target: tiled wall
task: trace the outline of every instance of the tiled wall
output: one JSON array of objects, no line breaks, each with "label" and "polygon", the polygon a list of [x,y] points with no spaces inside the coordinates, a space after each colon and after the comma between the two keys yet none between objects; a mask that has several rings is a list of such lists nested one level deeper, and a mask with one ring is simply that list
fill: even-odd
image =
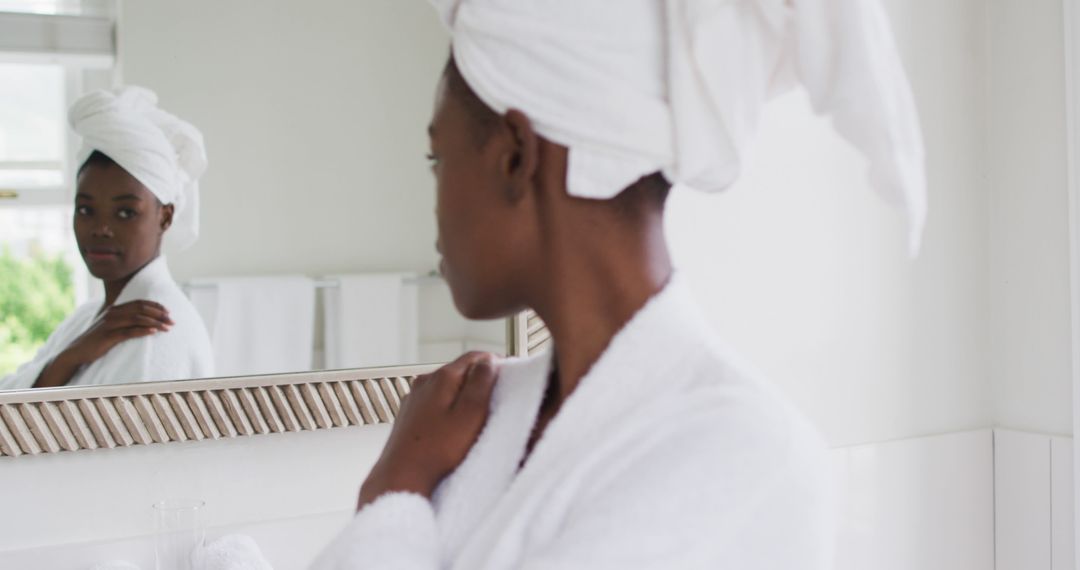
[{"label": "tiled wall", "polygon": [[1005,430],[994,430],[995,467],[995,517],[997,532],[995,553],[997,570],[1072,570],[1074,556],[1072,439]]},{"label": "tiled wall", "polygon": [[990,429],[975,431],[840,448],[833,451],[838,485],[839,528],[836,569],[844,570],[993,570],[993,435]]},{"label": "tiled wall", "polygon": [[839,487],[838,502],[840,521],[836,570],[1065,570],[1074,568],[1073,481],[1072,439],[1007,430],[989,429],[834,449],[834,464]]}]

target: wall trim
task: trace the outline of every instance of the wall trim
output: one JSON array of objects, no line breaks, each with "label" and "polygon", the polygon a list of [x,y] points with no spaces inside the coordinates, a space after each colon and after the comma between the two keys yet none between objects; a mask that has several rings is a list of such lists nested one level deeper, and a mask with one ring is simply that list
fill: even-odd
[{"label": "wall trim", "polygon": [[[1071,322],[1073,418],[1073,434],[1080,434],[1080,9],[1074,0],[1063,0],[1064,19],[1067,137],[1067,156],[1069,197]],[[1075,524],[1076,516],[1080,511],[1080,438],[1074,438],[1074,532],[1075,544],[1080,545],[1080,525]],[[1080,569],[1080,548],[1076,548],[1074,567]]]}]

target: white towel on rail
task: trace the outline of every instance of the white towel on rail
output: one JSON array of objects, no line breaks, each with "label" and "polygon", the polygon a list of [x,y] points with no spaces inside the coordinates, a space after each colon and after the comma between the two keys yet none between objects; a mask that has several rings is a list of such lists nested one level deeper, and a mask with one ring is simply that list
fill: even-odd
[{"label": "white towel on rail", "polygon": [[339,286],[324,290],[326,368],[333,369],[386,366],[414,363],[418,361],[418,285],[410,279],[416,275],[400,273],[381,273],[332,276]]},{"label": "white towel on rail", "polygon": [[268,276],[264,277],[237,277],[195,280],[189,288],[189,295],[208,325],[215,357],[216,372],[220,376],[232,376],[307,371],[312,369],[313,360],[315,301],[315,282],[306,276]]}]

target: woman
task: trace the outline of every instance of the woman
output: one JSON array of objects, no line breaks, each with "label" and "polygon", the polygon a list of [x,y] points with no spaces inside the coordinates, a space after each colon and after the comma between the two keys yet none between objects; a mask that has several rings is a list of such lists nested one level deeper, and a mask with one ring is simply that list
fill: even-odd
[{"label": "woman", "polygon": [[0,381],[0,389],[106,384],[160,380],[174,380],[212,376],[213,359],[207,332],[196,310],[171,277],[161,250],[166,238],[180,249],[193,244],[198,232],[198,179],[207,167],[202,137],[197,129],[158,108],[155,93],[139,87],[127,87],[115,92],[97,91],[80,98],[68,112],[73,129],[83,139],[74,208],[73,226],[78,248],[89,272],[104,283],[105,298],[85,303],[59,325],[33,359]]},{"label": "woman", "polygon": [[757,377],[716,339],[671,263],[663,234],[663,209],[671,185],[720,190],[737,178],[739,155],[763,101],[785,75],[798,77],[820,111],[829,112],[840,131],[867,153],[877,187],[909,206],[914,247],[922,217],[922,150],[910,94],[880,9],[873,0],[627,0],[614,3],[601,0],[460,0],[437,3],[453,34],[453,56],[442,78],[430,131],[443,269],[459,309],[470,318],[493,318],[531,307],[544,319],[555,341],[552,353],[499,363],[484,355],[468,355],[431,375],[416,379],[382,455],[361,486],[358,515],[315,563],[317,568],[480,569],[712,568],[829,569],[832,539],[827,455],[814,429],[772,388]]}]

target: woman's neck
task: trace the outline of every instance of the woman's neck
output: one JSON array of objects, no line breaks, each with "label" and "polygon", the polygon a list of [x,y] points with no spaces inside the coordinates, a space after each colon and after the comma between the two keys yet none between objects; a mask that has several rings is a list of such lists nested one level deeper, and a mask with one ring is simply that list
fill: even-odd
[{"label": "woman's neck", "polygon": [[119,297],[123,290],[131,280],[150,264],[157,260],[160,255],[155,255],[132,273],[122,278],[110,281],[104,281],[105,299],[103,310],[114,305]]},{"label": "woman's neck", "polygon": [[664,288],[671,277],[673,270],[663,233],[662,215],[657,215],[642,226],[620,234],[602,231],[603,237],[566,235],[564,243],[554,245],[549,251],[559,252],[551,257],[538,301],[532,305],[550,331],[554,343],[558,390],[552,406],[559,407],[606,349],[613,338],[650,299]]},{"label": "woman's neck", "polygon": [[135,273],[124,278],[112,281],[104,282],[105,294],[105,300],[103,308],[107,308],[113,306],[127,283],[133,278]]}]

